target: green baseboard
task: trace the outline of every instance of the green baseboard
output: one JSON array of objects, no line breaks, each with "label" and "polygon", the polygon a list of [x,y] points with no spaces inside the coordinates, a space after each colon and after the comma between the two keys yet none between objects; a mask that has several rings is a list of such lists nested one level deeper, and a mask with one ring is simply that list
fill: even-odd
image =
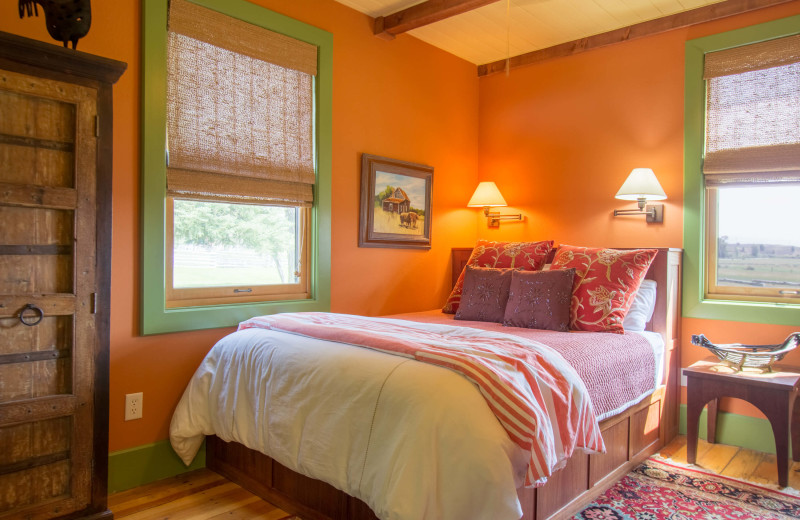
[{"label": "green baseboard", "polygon": [[108,490],[109,494],[140,486],[158,480],[205,467],[205,442],[190,466],[185,466],[181,460],[173,450],[168,440],[158,441],[158,442],[118,451],[109,454],[109,465]]},{"label": "green baseboard", "polygon": [[[719,412],[717,420],[716,439],[717,443],[731,445],[772,454],[776,452],[774,437],[770,423],[767,419],[740,415],[731,413]],[[701,414],[699,425],[699,438],[707,439],[707,412],[705,408]],[[687,430],[686,422],[687,408],[683,403],[680,407],[680,421],[679,432],[685,435]]]}]

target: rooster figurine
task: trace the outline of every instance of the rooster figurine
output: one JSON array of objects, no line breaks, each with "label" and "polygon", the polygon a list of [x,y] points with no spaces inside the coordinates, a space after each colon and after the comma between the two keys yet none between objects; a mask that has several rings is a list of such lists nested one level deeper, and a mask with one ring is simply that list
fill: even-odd
[{"label": "rooster figurine", "polygon": [[53,39],[63,42],[64,47],[68,47],[68,42],[72,42],[72,49],[76,48],[78,39],[84,36],[88,33],[91,23],[91,11],[90,0],[19,0],[19,18],[26,16],[38,16],[38,8],[37,3],[41,5],[45,14],[45,20],[48,32]]}]

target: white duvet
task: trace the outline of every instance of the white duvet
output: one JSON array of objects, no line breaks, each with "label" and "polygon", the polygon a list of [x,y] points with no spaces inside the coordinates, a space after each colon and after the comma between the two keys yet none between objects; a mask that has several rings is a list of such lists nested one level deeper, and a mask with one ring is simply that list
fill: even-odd
[{"label": "white duvet", "polygon": [[516,490],[523,480],[529,456],[510,439],[476,388],[460,374],[438,367],[362,348],[261,329],[246,329],[227,336],[214,347],[193,376],[173,416],[170,432],[172,446],[186,464],[190,464],[206,435],[214,434],[227,441],[234,441],[264,453],[290,469],[326,482],[364,501],[382,520],[480,520],[518,519],[522,514]]}]

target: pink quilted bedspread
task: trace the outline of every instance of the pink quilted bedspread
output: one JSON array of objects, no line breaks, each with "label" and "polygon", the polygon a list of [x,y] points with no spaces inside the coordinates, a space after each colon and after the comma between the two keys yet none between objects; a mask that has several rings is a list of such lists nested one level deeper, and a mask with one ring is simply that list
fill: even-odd
[{"label": "pink quilted bedspread", "polygon": [[560,332],[509,327],[505,327],[498,323],[455,320],[453,315],[445,314],[438,310],[389,316],[394,318],[426,323],[447,324],[505,333],[540,342],[558,351],[576,371],[584,382],[592,402],[595,413],[600,420],[626,408],[654,390],[656,362],[652,347],[644,336],[633,333],[619,334],[584,332]]},{"label": "pink quilted bedspread", "polygon": [[411,358],[457,371],[475,383],[510,438],[531,455],[525,481],[526,486],[541,484],[570,457],[576,447],[598,452],[605,450],[598,423],[583,383],[575,372],[560,356],[535,340],[462,328],[466,323],[449,321],[446,327],[420,323],[406,325],[393,320],[327,313],[291,313],[253,318],[240,324],[239,329],[262,328],[355,345]]}]

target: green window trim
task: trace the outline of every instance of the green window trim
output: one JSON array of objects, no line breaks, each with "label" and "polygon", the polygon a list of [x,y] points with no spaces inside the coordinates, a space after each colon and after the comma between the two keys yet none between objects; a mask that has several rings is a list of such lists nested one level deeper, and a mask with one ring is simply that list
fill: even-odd
[{"label": "green window trim", "polygon": [[704,295],[705,279],[704,238],[705,234],[704,183],[701,169],[704,143],[704,127],[706,92],[703,77],[704,54],[711,52],[800,33],[800,15],[799,15],[685,42],[685,53],[684,185],[684,223],[683,316],[688,317],[783,325],[796,325],[800,323],[800,305],[781,303],[767,303],[706,299]]},{"label": "green window trim", "polygon": [[142,9],[143,31],[142,66],[142,193],[141,216],[142,236],[141,249],[141,334],[152,334],[233,326],[250,317],[278,312],[325,311],[330,309],[332,106],[333,37],[330,33],[242,0],[191,0],[197,4],[318,46],[318,75],[315,81],[317,101],[315,115],[315,154],[317,162],[317,178],[311,228],[311,262],[310,269],[312,298],[308,300],[248,303],[174,309],[167,309],[165,303],[165,232],[166,186],[165,146],[166,138],[167,0],[144,0]]}]

